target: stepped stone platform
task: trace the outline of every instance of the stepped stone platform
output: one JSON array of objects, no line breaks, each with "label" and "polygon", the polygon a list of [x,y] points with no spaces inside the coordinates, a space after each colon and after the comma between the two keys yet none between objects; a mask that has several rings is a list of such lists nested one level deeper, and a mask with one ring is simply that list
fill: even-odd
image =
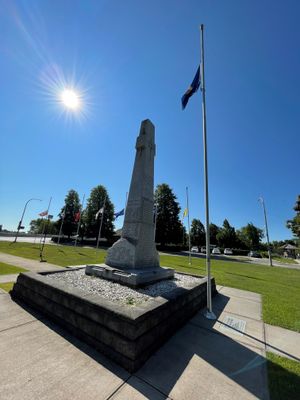
[{"label": "stepped stone platform", "polygon": [[[50,279],[46,275],[76,270],[79,268],[65,268],[67,269],[37,273],[29,272],[20,274],[11,293],[13,299],[23,302],[36,309],[68,330],[75,336],[87,343],[113,360],[130,372],[134,372],[141,367],[154,351],[160,347],[180,327],[198,311],[206,305],[207,285],[207,278],[201,278],[187,289],[178,287],[161,296],[154,297],[149,300],[135,306],[116,303],[103,297],[98,294],[86,293],[80,289],[69,286],[58,280]],[[217,293],[214,278],[212,278],[212,295]]]}]

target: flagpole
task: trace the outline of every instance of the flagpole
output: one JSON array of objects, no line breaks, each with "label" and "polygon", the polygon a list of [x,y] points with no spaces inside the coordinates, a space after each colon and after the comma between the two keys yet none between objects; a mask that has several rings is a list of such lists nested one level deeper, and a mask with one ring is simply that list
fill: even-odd
[{"label": "flagpole", "polygon": [[268,247],[269,263],[269,264],[271,267],[273,266],[272,261],[271,250],[269,240],[268,226],[267,222],[267,218],[265,204],[263,197],[261,196],[259,199],[262,205],[264,214],[265,226],[266,235]]},{"label": "flagpole", "polygon": [[79,232],[80,226],[83,210],[83,208],[85,197],[85,193],[83,196],[82,203],[80,211],[80,217],[78,223],[76,236],[75,243],[75,248],[77,245],[78,236]]},{"label": "flagpole", "polygon": [[201,78],[202,102],[203,128],[203,136],[204,158],[204,179],[205,203],[206,225],[206,258],[207,280],[207,310],[205,314],[206,318],[211,319],[216,319],[216,317],[212,310],[211,282],[210,249],[210,238],[209,215],[209,204],[208,181],[208,172],[207,149],[207,144],[206,121],[206,110],[205,87],[204,60],[204,26],[202,23],[201,26]]},{"label": "flagpole", "polygon": [[99,239],[100,241],[102,227],[104,215],[106,202],[106,197],[105,195],[103,206],[103,210],[102,214],[101,219],[99,230],[98,236],[96,249],[98,249],[99,245]]},{"label": "flagpole", "polygon": [[57,244],[58,246],[60,242],[60,238],[61,234],[64,221],[65,217],[66,209],[66,204],[63,210],[63,216],[60,227],[58,238]]},{"label": "flagpole", "polygon": [[[43,259],[43,252],[45,244],[46,235],[44,235],[43,243],[41,247],[40,248],[40,262],[41,262],[45,261]],[[49,202],[47,210],[47,219],[49,216],[49,211],[52,199],[52,197],[51,195]],[[46,227],[46,221],[44,224],[43,234],[44,234]]]},{"label": "flagpole", "polygon": [[188,187],[186,187],[186,199],[187,203],[188,219],[188,228],[189,244],[189,264],[190,266],[192,262],[191,261],[191,246],[190,229],[190,219],[189,204],[188,191]]},{"label": "flagpole", "polygon": [[[40,245],[41,247],[42,239],[44,234],[46,223],[46,218],[44,221],[42,232],[41,236],[42,234],[40,241]],[[52,198],[51,196],[48,204],[47,212],[46,216],[48,216],[50,206],[52,199]]]}]

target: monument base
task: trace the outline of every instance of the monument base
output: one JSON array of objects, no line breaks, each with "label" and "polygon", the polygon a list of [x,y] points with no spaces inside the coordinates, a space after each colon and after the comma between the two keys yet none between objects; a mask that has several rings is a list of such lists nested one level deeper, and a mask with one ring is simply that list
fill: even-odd
[{"label": "monument base", "polygon": [[[183,288],[175,288],[162,296],[155,297],[137,306],[121,305],[95,294],[87,293],[75,287],[70,287],[62,282],[49,279],[47,275],[77,270],[79,268],[67,268],[63,270],[58,270],[39,273],[27,272],[19,275],[11,293],[12,298],[25,303],[41,312],[79,338],[116,362],[130,372],[134,372],[143,365],[150,356],[191,317],[202,308],[206,306],[207,286],[207,278],[197,277],[200,279],[187,289]],[[214,278],[212,278],[212,295],[217,294]]]},{"label": "monument base", "polygon": [[87,265],[85,271],[86,275],[99,277],[100,278],[109,280],[134,288],[145,286],[161,280],[168,279],[172,279],[174,276],[174,270],[169,268],[157,267],[153,268],[133,269],[117,269],[113,267],[109,266],[105,264],[100,264],[96,265]]}]

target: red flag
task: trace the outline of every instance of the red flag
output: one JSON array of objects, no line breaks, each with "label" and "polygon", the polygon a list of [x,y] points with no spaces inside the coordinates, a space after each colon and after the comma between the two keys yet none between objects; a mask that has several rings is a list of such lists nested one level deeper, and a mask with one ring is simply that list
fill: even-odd
[{"label": "red flag", "polygon": [[78,210],[78,212],[74,214],[74,218],[75,222],[79,222],[80,218],[80,213]]},{"label": "red flag", "polygon": [[48,211],[46,211],[48,210],[44,211],[38,214],[39,216],[43,217],[48,215]]}]

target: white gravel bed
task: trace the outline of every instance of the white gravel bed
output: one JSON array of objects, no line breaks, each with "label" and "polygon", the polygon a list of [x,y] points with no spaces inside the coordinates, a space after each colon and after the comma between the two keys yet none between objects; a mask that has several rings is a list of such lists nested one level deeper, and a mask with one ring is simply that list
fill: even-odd
[{"label": "white gravel bed", "polygon": [[153,298],[154,297],[160,296],[178,287],[185,288],[189,288],[202,279],[186,275],[183,275],[175,273],[174,279],[161,281],[140,289],[134,289],[106,280],[96,277],[85,275],[85,269],[80,269],[71,271],[61,272],[45,275],[47,279],[59,281],[64,283],[69,287],[74,287],[87,293],[97,294],[100,296],[112,301],[133,306],[140,304]]}]

